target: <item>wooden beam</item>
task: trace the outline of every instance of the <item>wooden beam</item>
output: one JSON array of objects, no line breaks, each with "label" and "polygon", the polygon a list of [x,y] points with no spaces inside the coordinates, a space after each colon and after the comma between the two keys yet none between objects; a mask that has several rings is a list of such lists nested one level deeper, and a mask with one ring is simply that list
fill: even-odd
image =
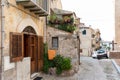
[{"label": "wooden beam", "polygon": [[34,14],[44,14],[46,12],[37,12]]},{"label": "wooden beam", "polygon": [[30,9],[31,12],[38,11],[42,10],[40,9]]},{"label": "wooden beam", "polygon": [[28,9],[37,7],[34,5],[31,6],[24,6],[24,8],[28,8]]},{"label": "wooden beam", "polygon": [[40,14],[39,17],[46,16],[48,16],[48,14]]}]

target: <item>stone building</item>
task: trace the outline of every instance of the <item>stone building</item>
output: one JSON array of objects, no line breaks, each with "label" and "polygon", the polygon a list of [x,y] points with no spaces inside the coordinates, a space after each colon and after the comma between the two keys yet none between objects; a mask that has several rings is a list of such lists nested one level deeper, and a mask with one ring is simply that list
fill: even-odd
[{"label": "stone building", "polygon": [[90,27],[86,27],[84,23],[80,23],[80,29],[79,27],[80,33],[80,43],[81,53],[82,51],[81,55],[87,56],[91,56],[93,50],[99,49],[100,47],[100,31],[98,30],[96,30]]},{"label": "stone building", "polygon": [[78,51],[79,49],[79,42],[77,36],[71,33],[61,30],[57,29],[53,27],[48,26],[47,29],[47,37],[48,49],[51,50],[55,50],[57,55],[58,54],[59,54],[65,57],[70,57],[72,61],[72,68],[71,70],[64,73],[63,72],[63,76],[67,75],[71,75],[75,73],[79,70],[79,63],[80,59],[79,61],[80,56]]},{"label": "stone building", "polygon": [[120,30],[119,32],[120,28],[120,0],[114,0],[115,2],[114,6],[115,4],[114,8],[115,6],[115,40],[112,41],[112,50],[110,52],[109,56],[112,60],[113,58],[114,63],[118,66],[119,69],[120,59]]},{"label": "stone building", "polygon": [[114,43],[118,43],[116,44],[115,45],[115,49],[116,51],[120,51],[120,35],[119,37],[120,33],[120,30],[119,32],[120,28],[120,1],[119,0],[115,0],[115,39]]},{"label": "stone building", "polygon": [[[48,0],[48,4],[50,4],[46,6],[48,6],[48,13],[49,15],[47,17],[47,21],[48,21],[51,11],[51,9],[57,8],[58,9],[62,9],[62,5],[61,0]],[[46,42],[46,25],[44,28],[44,42]]]},{"label": "stone building", "polygon": [[101,34],[99,30],[100,29],[93,29],[92,33],[93,31],[91,38],[92,36],[92,46],[93,50],[97,50],[100,49],[101,45],[100,47],[101,42],[101,38],[100,34]]},{"label": "stone building", "polygon": [[91,33],[92,35],[91,28],[89,27],[80,27],[81,32],[80,35],[80,40],[81,44],[80,42],[80,47],[82,51],[82,55],[89,56],[91,55],[92,46],[92,42]]},{"label": "stone building", "polygon": [[46,26],[46,22],[45,18],[48,14],[47,9],[48,11],[48,4],[49,0],[0,0],[1,5],[2,4],[0,8],[1,15],[0,22],[1,26],[0,31],[1,29],[0,36],[1,37],[0,40],[1,44],[0,49],[0,59],[1,57],[0,63],[1,61],[0,66],[2,69],[0,70],[1,76],[2,77],[0,80],[30,80],[32,74],[36,73],[41,71],[43,63],[43,56],[42,58],[43,50],[43,45],[44,27]]},{"label": "stone building", "polygon": [[79,53],[80,45],[79,45],[80,43],[79,38],[78,36],[80,35],[74,34],[73,34],[75,29],[73,28],[75,28],[77,24],[75,24],[75,22],[76,16],[74,12],[64,10],[55,8],[51,9],[50,17],[48,26],[47,27],[47,37],[48,49],[53,50],[55,50],[57,54],[60,54],[64,56],[65,57],[70,57],[72,62],[72,69],[70,71],[64,72],[63,73],[64,77],[66,75],[70,75],[75,73],[77,72],[79,68],[80,58],[80,53],[79,55],[80,51]]}]

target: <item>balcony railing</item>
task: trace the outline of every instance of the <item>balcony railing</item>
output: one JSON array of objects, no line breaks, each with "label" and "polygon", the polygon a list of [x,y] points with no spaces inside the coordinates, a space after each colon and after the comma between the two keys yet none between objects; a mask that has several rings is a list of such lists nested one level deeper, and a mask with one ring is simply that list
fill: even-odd
[{"label": "balcony railing", "polygon": [[24,5],[24,8],[29,10],[29,11],[34,13],[35,14],[39,16],[47,16],[48,14],[47,10],[48,12],[48,7],[49,3],[48,5],[48,0],[16,0],[17,3],[22,5],[23,7]]}]

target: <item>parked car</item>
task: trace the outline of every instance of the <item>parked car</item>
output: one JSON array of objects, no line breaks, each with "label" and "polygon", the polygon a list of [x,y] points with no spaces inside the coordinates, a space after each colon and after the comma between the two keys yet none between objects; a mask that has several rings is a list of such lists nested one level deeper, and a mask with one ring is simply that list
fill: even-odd
[{"label": "parked car", "polygon": [[108,56],[107,51],[106,51],[102,49],[99,50],[95,51],[94,51],[92,55],[93,58],[101,59],[102,58],[108,58]]}]

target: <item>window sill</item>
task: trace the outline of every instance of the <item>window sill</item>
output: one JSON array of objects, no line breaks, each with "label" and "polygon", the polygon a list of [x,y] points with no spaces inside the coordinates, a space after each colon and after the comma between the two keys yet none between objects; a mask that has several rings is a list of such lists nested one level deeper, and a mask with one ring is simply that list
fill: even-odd
[{"label": "window sill", "polygon": [[53,50],[58,50],[58,48],[50,48]]}]

